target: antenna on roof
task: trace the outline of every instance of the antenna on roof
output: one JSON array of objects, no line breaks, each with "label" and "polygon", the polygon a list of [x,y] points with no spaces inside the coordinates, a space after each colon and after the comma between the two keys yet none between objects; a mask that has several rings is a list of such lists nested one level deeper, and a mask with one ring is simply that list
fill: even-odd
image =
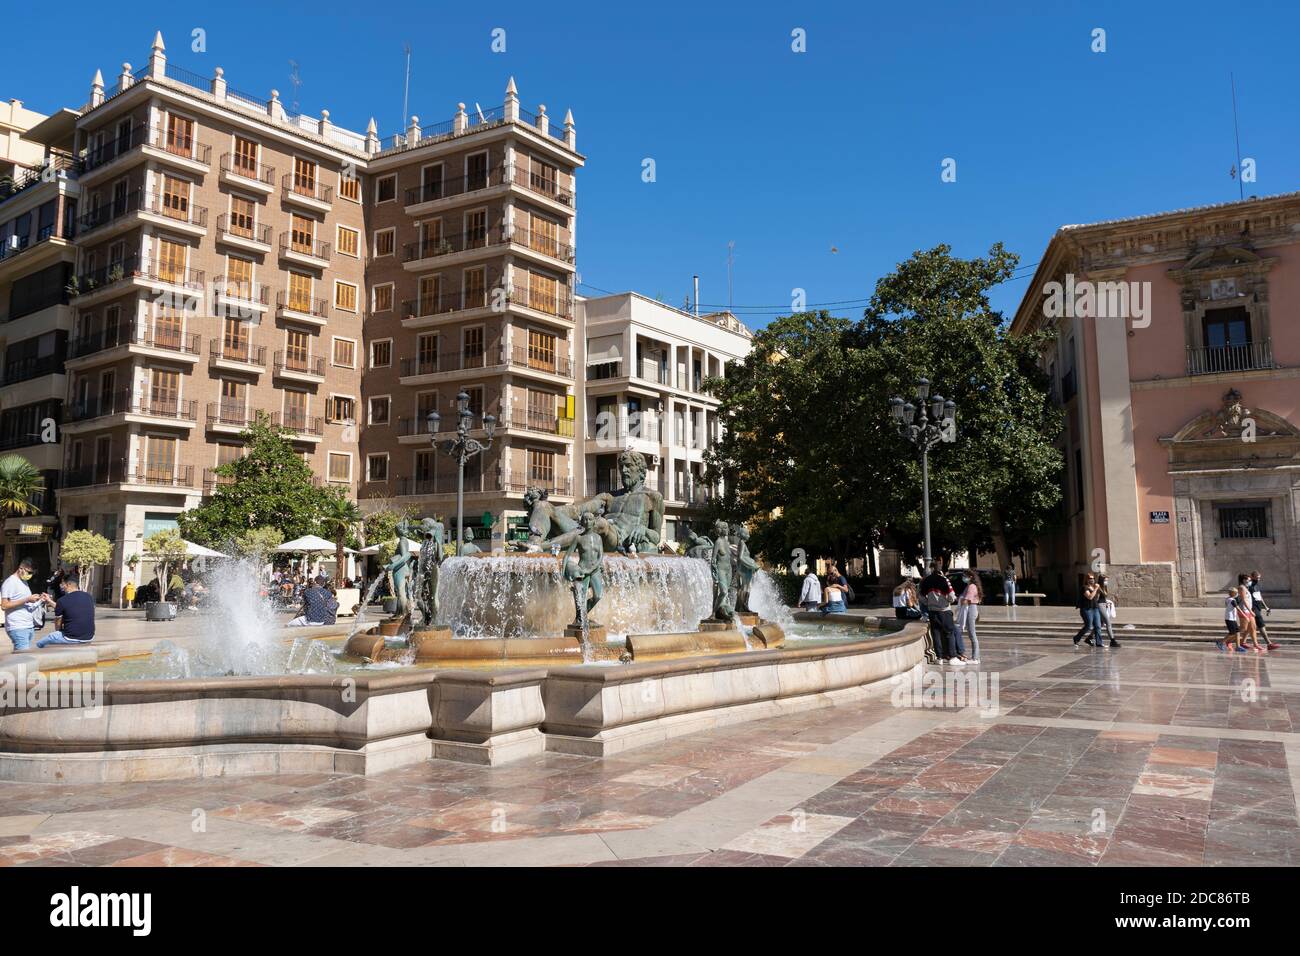
[{"label": "antenna on roof", "polygon": [[298,92],[302,82],[299,73],[299,65],[295,60],[289,59],[290,73],[290,81],[294,90],[294,95],[291,104],[291,110],[295,113],[299,111],[300,106],[298,96]]},{"label": "antenna on roof", "polygon": [[1239,135],[1237,107],[1235,93],[1235,76],[1230,72],[1230,81],[1232,93],[1232,100],[1234,124],[1234,133],[1236,152],[1236,163],[1229,175],[1236,179],[1239,187],[1239,198],[1244,200],[1244,186],[1241,176],[1241,155]]},{"label": "antenna on roof", "polygon": [[409,121],[408,109],[409,105],[409,87],[411,64],[411,47],[409,43],[404,43],[404,52],[406,61],[405,76],[404,95],[401,121],[398,129],[405,130]]},{"label": "antenna on roof", "polygon": [[728,283],[728,311],[733,307],[733,284],[732,280],[734,257],[734,251],[735,241],[729,241],[727,245],[728,250],[727,261]]},{"label": "antenna on roof", "polygon": [[479,120],[480,124],[485,124],[486,122],[482,109],[478,102],[476,102],[475,107]]}]

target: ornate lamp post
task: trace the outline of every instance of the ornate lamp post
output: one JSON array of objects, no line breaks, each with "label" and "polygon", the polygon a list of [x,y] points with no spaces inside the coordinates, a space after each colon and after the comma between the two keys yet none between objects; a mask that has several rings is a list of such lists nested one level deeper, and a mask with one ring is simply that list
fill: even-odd
[{"label": "ornate lamp post", "polygon": [[922,465],[923,497],[924,563],[927,571],[933,557],[930,523],[930,511],[928,477],[928,452],[940,442],[955,440],[955,403],[938,395],[930,397],[930,382],[922,377],[916,383],[916,405],[897,397],[889,399],[890,412],[901,436],[920,449]]},{"label": "ornate lamp post", "polygon": [[[490,414],[482,416],[482,425],[486,434],[486,443],[467,436],[475,416],[469,407],[470,397],[463,389],[457,396],[457,433],[455,439],[448,439],[444,445],[444,451],[458,463],[457,513],[456,536],[456,555],[461,555],[463,539],[463,492],[465,464],[468,460],[484,452],[491,447],[493,434],[496,426],[496,418]],[[427,418],[429,434],[434,448],[438,447],[437,436],[441,416],[435,409],[429,412]]]}]

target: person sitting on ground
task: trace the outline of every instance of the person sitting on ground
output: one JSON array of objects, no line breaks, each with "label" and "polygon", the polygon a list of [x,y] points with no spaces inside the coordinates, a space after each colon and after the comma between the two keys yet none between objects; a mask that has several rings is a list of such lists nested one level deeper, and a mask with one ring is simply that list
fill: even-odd
[{"label": "person sitting on ground", "polygon": [[813,568],[809,567],[803,582],[799,602],[805,611],[812,612],[822,603],[822,587]]},{"label": "person sitting on ground", "polygon": [[921,618],[922,614],[917,604],[914,586],[909,578],[893,590],[892,603],[897,619],[916,620]]},{"label": "person sitting on ground", "polygon": [[63,576],[62,585],[63,595],[54,603],[55,631],[35,643],[39,649],[51,645],[84,644],[93,640],[95,633],[95,602],[92,596],[79,588],[79,575],[75,572],[68,572]]},{"label": "person sitting on ground", "polygon": [[302,614],[290,621],[287,626],[303,626],[335,624],[339,604],[326,587],[326,579],[321,575],[302,594]]}]

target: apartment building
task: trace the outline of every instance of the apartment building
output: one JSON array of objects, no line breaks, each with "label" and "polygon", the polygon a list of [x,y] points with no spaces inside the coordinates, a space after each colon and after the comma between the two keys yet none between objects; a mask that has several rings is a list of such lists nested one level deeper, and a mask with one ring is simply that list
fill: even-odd
[{"label": "apartment building", "polygon": [[[575,493],[575,367],[574,363],[575,173],[584,160],[575,150],[572,116],[553,126],[543,105],[535,115],[521,108],[512,78],[502,106],[488,110],[460,105],[451,123],[423,128],[416,117],[397,143],[368,162],[369,300],[360,500],[367,509],[391,503],[449,517],[454,513],[459,465],[443,449],[458,427],[458,395],[467,395],[472,438],[488,444],[485,416],[495,419],[489,447],[467,463],[464,480],[466,525],[478,529],[480,540],[502,546],[508,512],[518,514],[526,487],[544,486],[556,501],[572,500]],[[429,412],[440,415],[437,435],[430,435]]]},{"label": "apartment building", "polygon": [[[476,435],[486,442],[483,415],[495,416],[491,448],[466,471],[467,511],[475,522],[502,515],[534,483],[563,498],[574,495],[574,174],[581,165],[571,114],[562,125],[522,108],[512,79],[499,108],[459,107],[452,119],[380,139],[373,119],[364,134],[288,110],[273,90],[267,99],[235,90],[219,67],[204,77],[170,63],[159,33],[143,69],[124,64],[111,87],[96,70],[87,104],[46,118],[19,112],[25,164],[40,154],[40,166],[0,192],[0,305],[4,305],[5,379],[1,388],[24,399],[4,404],[0,440],[48,470],[59,513],[46,501],[41,521],[21,524],[24,541],[43,523],[46,561],[62,531],[89,527],[117,543],[112,573],[100,575],[105,599],[134,576],[143,540],[213,491],[217,466],[243,453],[240,433],[260,412],[287,428],[317,477],[373,508],[391,502],[446,517],[455,509],[455,463],[432,446],[427,413],[442,414],[441,439],[455,431],[458,394],[467,394]],[[4,562],[12,566],[19,549],[7,547]]]},{"label": "apartment building", "polygon": [[[1225,589],[1242,572],[1260,569],[1270,604],[1295,607],[1300,597],[1300,327],[1289,316],[1300,289],[1300,192],[1059,229],[1050,241],[1012,325],[1013,334],[1045,329],[1053,333],[1042,359],[1067,418],[1061,449],[1067,463],[1061,528],[1041,539],[1025,561],[1048,589],[1064,595],[1075,594],[1079,575],[1101,557],[1117,591],[1120,605],[1194,606],[1220,603]],[[1062,294],[1072,304],[1092,294],[1090,308],[1060,308]]]},{"label": "apartment building", "polygon": [[699,519],[713,491],[704,481],[704,455],[721,434],[718,401],[703,387],[709,378],[726,376],[729,364],[748,355],[753,334],[729,311],[701,315],[677,309],[634,292],[578,299],[578,327],[583,379],[578,420],[583,424],[579,482],[586,496],[622,488],[617,466],[618,453],[627,448],[642,452],[650,466],[647,483],[665,497],[665,539],[677,541],[682,523]]}]

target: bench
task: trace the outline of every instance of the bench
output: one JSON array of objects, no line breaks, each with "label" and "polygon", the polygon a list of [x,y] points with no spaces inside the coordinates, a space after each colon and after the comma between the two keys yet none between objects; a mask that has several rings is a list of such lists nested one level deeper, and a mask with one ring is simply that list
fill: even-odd
[{"label": "bench", "polygon": [[1040,607],[1042,602],[1046,597],[1046,593],[1028,592],[1022,592],[1018,591],[1016,595],[1017,599],[1024,598],[1032,599],[1033,606]]}]

